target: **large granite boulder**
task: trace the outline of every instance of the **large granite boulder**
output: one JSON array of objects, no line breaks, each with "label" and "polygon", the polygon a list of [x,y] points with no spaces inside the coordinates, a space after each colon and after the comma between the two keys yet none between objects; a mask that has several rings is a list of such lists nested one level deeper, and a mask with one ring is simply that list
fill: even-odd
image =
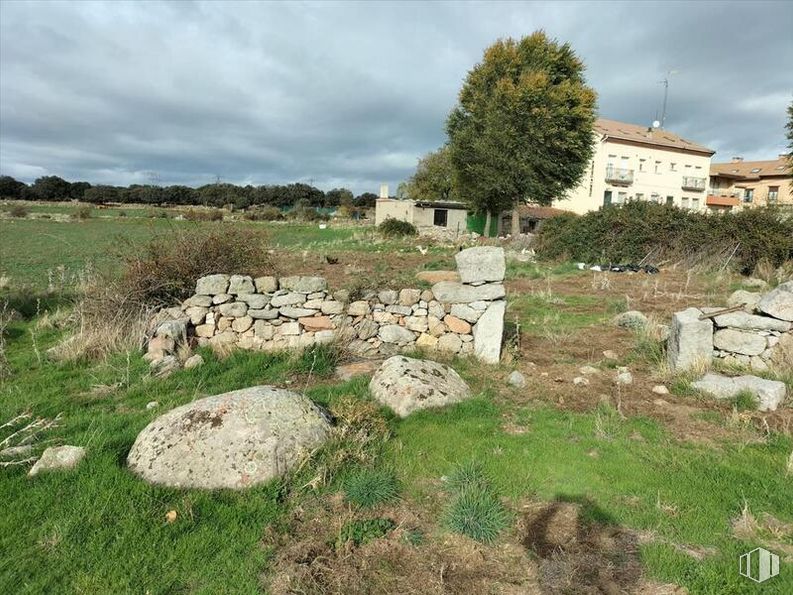
[{"label": "large granite boulder", "polygon": [[470,389],[463,379],[450,367],[433,361],[415,359],[397,355],[386,360],[375,373],[369,384],[369,389],[376,400],[392,409],[399,417],[405,417],[418,410],[439,407],[459,402],[471,396]]},{"label": "large granite boulder", "polygon": [[132,471],[150,483],[174,487],[215,489],[220,488],[245,488],[283,475],[327,439],[331,426],[326,416],[306,397],[289,391],[268,386],[257,386],[201,399],[172,410],[151,422],[138,436],[128,456],[128,465]]},{"label": "large granite boulder", "polygon": [[673,371],[685,371],[709,363],[712,357],[713,347],[713,324],[710,319],[700,320],[701,311],[695,308],[688,309],[674,313],[667,346],[668,362]]},{"label": "large granite boulder", "polygon": [[694,388],[719,399],[728,399],[733,398],[743,391],[747,391],[756,398],[758,411],[774,411],[784,400],[787,388],[783,382],[771,380],[749,375],[737,377],[728,377],[723,375],[708,373],[699,380],[691,384]]},{"label": "large granite boulder", "polygon": [[758,302],[757,307],[759,310],[775,318],[787,321],[793,321],[793,281],[789,281],[781,284],[771,291],[765,294]]},{"label": "large granite boulder", "polygon": [[499,364],[504,330],[504,322],[506,303],[501,300],[490,304],[473,327],[474,347],[474,353],[478,358],[486,363]]},{"label": "large granite boulder", "polygon": [[504,249],[500,247],[490,246],[468,248],[457,253],[455,257],[458,272],[463,283],[473,283],[493,281],[500,281],[504,279],[506,263]]}]

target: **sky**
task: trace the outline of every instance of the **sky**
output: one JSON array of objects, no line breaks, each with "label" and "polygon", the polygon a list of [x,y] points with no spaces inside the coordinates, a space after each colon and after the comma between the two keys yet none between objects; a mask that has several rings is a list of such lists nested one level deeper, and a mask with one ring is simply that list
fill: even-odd
[{"label": "sky", "polygon": [[666,129],[718,151],[713,160],[774,158],[785,149],[786,107],[793,99],[793,2],[621,2],[617,3],[423,2],[243,2],[20,2],[0,1],[0,173],[30,182],[43,174],[107,184],[154,183],[200,185],[220,180],[240,184],[311,183],[325,190],[343,186],[359,192],[378,192],[381,182],[395,186],[411,175],[419,157],[445,143],[444,123],[468,71],[497,38],[526,36],[538,28],[571,45],[587,66],[587,81],[597,91],[600,116],[637,124],[650,124],[659,114],[663,97],[662,80],[670,70]]}]

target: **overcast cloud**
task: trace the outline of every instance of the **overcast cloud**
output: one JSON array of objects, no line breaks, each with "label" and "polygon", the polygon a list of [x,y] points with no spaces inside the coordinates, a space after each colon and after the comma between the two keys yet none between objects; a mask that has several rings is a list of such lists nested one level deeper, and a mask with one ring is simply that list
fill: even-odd
[{"label": "overcast cloud", "polygon": [[784,149],[785,109],[793,97],[793,2],[537,3],[236,3],[0,2],[0,172],[28,181],[46,173],[98,183],[180,183],[198,185],[221,179],[236,183],[312,182],[323,189],[344,185],[357,192],[377,191],[381,182],[395,185],[411,174],[418,157],[444,143],[444,122],[467,71],[479,60],[485,47],[500,37],[526,35],[539,28],[572,45],[587,65],[589,83],[598,91],[601,116],[648,125],[661,107],[663,74],[672,69],[666,129],[717,150],[717,161],[741,154],[748,159],[773,158]]}]

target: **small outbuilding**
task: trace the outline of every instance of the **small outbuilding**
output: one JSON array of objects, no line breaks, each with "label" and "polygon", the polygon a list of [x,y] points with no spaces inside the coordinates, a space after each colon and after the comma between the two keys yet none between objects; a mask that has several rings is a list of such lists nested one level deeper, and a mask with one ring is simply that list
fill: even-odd
[{"label": "small outbuilding", "polygon": [[462,203],[450,201],[422,201],[404,200],[389,198],[381,198],[376,201],[375,221],[378,226],[388,218],[409,222],[418,228],[435,226],[448,228],[463,232],[467,230],[467,207]]}]

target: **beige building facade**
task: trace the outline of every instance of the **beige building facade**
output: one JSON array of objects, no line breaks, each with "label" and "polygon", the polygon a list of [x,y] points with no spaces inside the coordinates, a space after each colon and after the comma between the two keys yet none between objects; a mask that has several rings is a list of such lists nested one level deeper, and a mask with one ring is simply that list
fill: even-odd
[{"label": "beige building facade", "polygon": [[409,222],[418,228],[435,226],[449,228],[461,233],[467,230],[467,210],[465,205],[455,202],[402,200],[389,198],[379,198],[376,202],[375,221],[377,226],[390,218]]},{"label": "beige building facade", "polygon": [[565,199],[554,202],[554,206],[581,214],[598,209],[603,206],[622,204],[632,201],[649,201],[697,210],[705,210],[711,161],[714,151],[685,139],[668,131],[603,119],[599,119],[595,124],[596,142],[595,153],[580,184]]},{"label": "beige building facade", "polygon": [[718,206],[722,209],[741,209],[768,206],[778,206],[784,208],[793,208],[793,195],[791,191],[793,184],[793,177],[787,155],[780,155],[776,160],[745,161],[740,157],[734,157],[729,163],[715,163],[711,165],[708,203],[714,207]]}]

